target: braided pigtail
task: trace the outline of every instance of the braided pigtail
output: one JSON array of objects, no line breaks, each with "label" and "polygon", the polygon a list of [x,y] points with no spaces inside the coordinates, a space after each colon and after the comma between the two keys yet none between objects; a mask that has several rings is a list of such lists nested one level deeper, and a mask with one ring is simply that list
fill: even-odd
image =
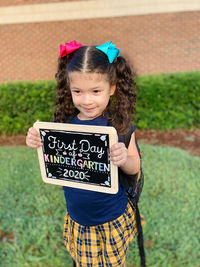
[{"label": "braided pigtail", "polygon": [[136,100],[136,84],[135,79],[136,75],[132,72],[131,68],[127,62],[123,57],[120,56],[115,59],[114,63],[116,78],[116,88],[115,93],[113,97],[113,100],[109,107],[109,114],[111,114],[111,120],[112,124],[116,129],[119,134],[125,134],[129,131],[130,127],[131,121],[134,117]]},{"label": "braided pigtail", "polygon": [[54,116],[56,117],[56,121],[59,122],[65,122],[70,119],[71,116],[72,118],[75,111],[72,100],[69,83],[69,79],[68,79],[66,70],[67,66],[68,57],[67,56],[58,59],[58,68],[57,72],[55,76],[57,83],[57,97],[56,104],[54,108]]}]

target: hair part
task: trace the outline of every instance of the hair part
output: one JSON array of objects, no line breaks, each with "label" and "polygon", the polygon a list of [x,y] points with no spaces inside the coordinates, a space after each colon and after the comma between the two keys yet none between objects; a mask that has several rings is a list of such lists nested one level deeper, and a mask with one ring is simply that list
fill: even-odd
[{"label": "hair part", "polygon": [[89,68],[88,67],[88,63],[89,51],[90,47],[88,46],[85,51],[83,62],[83,66],[81,71],[84,73],[90,72]]},{"label": "hair part", "polygon": [[136,95],[136,81],[135,83],[136,74],[132,71],[130,66],[123,56],[118,56],[113,63],[109,63],[107,56],[104,53],[93,46],[83,46],[67,56],[58,59],[58,69],[55,76],[57,81],[57,99],[54,111],[54,115],[56,118],[57,122],[69,122],[78,112],[78,111],[73,104],[71,95],[69,73],[76,71],[86,73],[97,73],[104,74],[110,85],[116,85],[116,89],[114,95],[112,96],[106,109],[102,115],[106,118],[110,120],[111,124],[116,128],[118,134],[122,135],[128,132],[130,128],[131,120],[133,119],[135,111]]}]

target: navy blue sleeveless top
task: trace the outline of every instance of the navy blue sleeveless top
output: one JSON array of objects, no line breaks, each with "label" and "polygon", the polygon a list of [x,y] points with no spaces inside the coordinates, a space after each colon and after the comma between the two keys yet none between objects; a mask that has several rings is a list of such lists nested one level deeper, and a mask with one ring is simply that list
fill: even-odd
[{"label": "navy blue sleeveless top", "polygon": [[[126,208],[128,200],[125,190],[119,185],[119,189],[118,193],[114,194],[109,194],[98,192],[67,187],[63,187],[67,206],[68,213],[73,220],[82,225],[88,226],[92,226],[102,224],[113,220],[122,215]],[[70,123],[75,124],[89,125],[108,126],[108,120],[100,116],[92,120],[80,120],[75,116]]]}]

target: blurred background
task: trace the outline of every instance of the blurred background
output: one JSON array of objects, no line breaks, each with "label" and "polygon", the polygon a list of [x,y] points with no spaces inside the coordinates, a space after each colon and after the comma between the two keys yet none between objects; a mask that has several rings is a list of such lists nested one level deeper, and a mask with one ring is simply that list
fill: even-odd
[{"label": "blurred background", "polygon": [[[139,203],[140,210],[145,220],[144,231],[144,242],[148,267],[200,267],[199,209],[200,205],[200,40],[200,0],[194,0],[43,0],[1,0],[0,6],[0,152],[0,267],[72,267],[72,261],[66,251],[62,241],[63,219],[66,212],[66,205],[61,187],[42,183],[36,151],[25,146],[25,138],[28,128],[38,119],[42,121],[52,121],[56,94],[55,76],[60,45],[75,40],[85,45],[98,45],[111,41],[121,50],[121,54],[127,57],[138,74],[137,83],[138,88],[136,114],[133,123],[136,129],[136,134],[142,153],[145,184]],[[133,242],[130,247],[127,263],[127,267],[140,267],[137,243]]]},{"label": "blurred background", "polygon": [[123,55],[127,56],[135,67],[138,74],[147,74],[198,70],[200,66],[200,4],[198,0],[174,0],[173,2],[169,0],[156,1],[150,0],[143,0],[139,1],[135,0],[86,0],[82,1],[68,0],[5,0],[0,2],[0,66],[1,70],[0,75],[0,82],[26,80],[41,80],[54,79],[56,68],[57,58],[59,54],[59,45],[74,40],[82,43],[86,45],[98,45],[111,40],[121,49]]}]

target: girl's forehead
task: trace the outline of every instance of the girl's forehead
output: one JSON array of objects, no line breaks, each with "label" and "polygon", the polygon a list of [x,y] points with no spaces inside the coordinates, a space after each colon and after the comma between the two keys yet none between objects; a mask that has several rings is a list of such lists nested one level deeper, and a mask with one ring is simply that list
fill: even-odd
[{"label": "girl's forehead", "polygon": [[75,72],[70,72],[69,74],[69,78],[71,82],[81,81],[82,80],[86,80],[96,82],[104,82],[105,80],[105,83],[108,79],[107,80],[107,75],[105,74],[93,72],[83,72],[73,71]]}]

